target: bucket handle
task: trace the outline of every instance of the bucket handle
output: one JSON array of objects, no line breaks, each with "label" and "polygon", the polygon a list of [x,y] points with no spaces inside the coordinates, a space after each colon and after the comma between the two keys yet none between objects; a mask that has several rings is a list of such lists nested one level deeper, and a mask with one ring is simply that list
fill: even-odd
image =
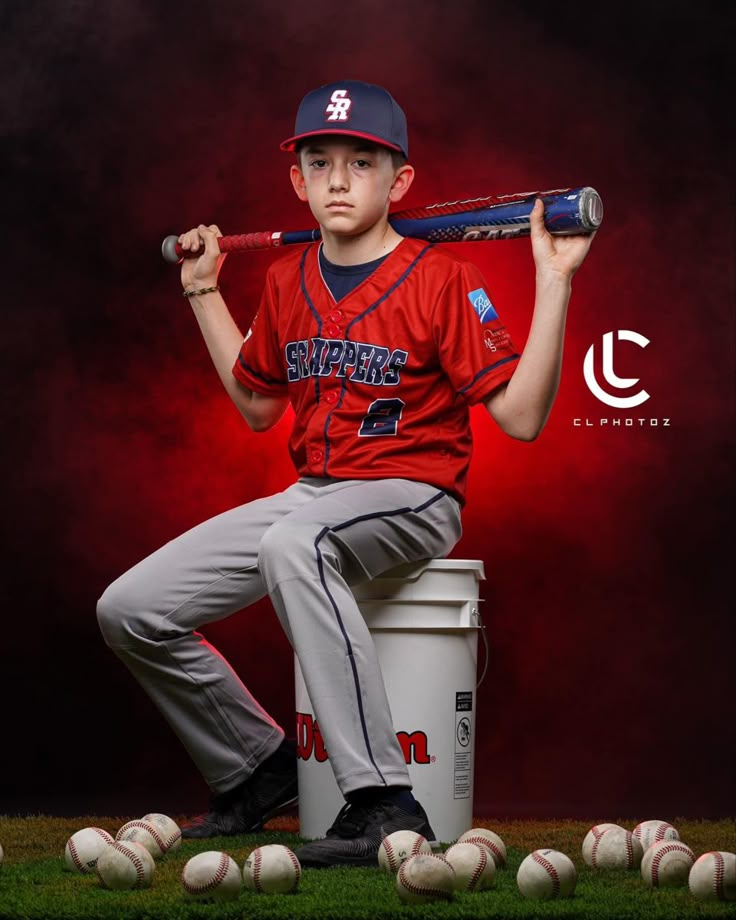
[{"label": "bucket handle", "polygon": [[476,617],[483,641],[484,649],[484,665],[482,673],[476,685],[476,690],[480,687],[486,677],[489,661],[489,646],[486,627],[481,614],[479,606],[473,610],[473,613]]}]

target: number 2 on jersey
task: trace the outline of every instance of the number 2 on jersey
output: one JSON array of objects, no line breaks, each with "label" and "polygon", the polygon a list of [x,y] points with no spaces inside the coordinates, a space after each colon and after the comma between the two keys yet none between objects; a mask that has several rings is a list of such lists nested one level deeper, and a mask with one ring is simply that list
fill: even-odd
[{"label": "number 2 on jersey", "polygon": [[359,431],[359,436],[393,436],[397,434],[398,423],[405,405],[404,401],[398,398],[381,398],[373,401],[370,405],[368,411],[361,424]]}]

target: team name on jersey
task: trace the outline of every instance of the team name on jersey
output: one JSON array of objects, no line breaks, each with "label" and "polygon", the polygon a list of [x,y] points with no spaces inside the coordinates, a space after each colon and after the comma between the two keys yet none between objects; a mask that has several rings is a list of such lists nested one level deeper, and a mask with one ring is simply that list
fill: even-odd
[{"label": "team name on jersey", "polygon": [[409,352],[399,349],[391,349],[378,345],[341,339],[315,338],[288,342],[285,346],[285,356],[288,370],[287,375],[288,382],[294,382],[311,377],[326,377],[333,376],[374,386],[396,386],[400,384],[400,369],[407,364]]}]

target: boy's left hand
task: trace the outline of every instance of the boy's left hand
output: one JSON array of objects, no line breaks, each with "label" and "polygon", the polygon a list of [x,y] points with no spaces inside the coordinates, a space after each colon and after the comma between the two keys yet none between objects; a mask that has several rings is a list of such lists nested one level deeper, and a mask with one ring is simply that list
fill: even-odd
[{"label": "boy's left hand", "polygon": [[589,250],[596,232],[566,236],[549,234],[544,224],[544,205],[542,199],[537,199],[531,213],[531,240],[534,259],[538,273],[554,273],[571,279],[584,260]]}]

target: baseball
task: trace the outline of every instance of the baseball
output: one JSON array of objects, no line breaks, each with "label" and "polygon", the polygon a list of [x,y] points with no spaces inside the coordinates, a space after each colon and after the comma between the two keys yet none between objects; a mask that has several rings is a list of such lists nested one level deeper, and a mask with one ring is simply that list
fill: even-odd
[{"label": "baseball", "polygon": [[528,899],[544,900],[562,897],[570,897],[574,893],[577,877],[573,862],[566,854],[550,849],[541,849],[531,853],[522,861],[517,874],[517,885],[522,895]]},{"label": "baseball", "polygon": [[452,900],[455,884],[454,870],[443,856],[420,854],[409,858],[402,863],[396,877],[396,888],[399,898],[406,903],[425,904],[441,899]]},{"label": "baseball", "polygon": [[4,859],[4,850],[1,844],[0,845],[0,867],[2,866]]},{"label": "baseball", "polygon": [[245,861],[243,868],[243,878],[247,888],[260,893],[276,893],[281,894],[294,892],[298,887],[301,876],[301,866],[294,852],[286,846],[277,844],[268,844],[254,849]]},{"label": "baseball", "polygon": [[490,851],[496,868],[505,868],[507,855],[506,847],[502,839],[494,832],[484,828],[472,828],[461,835],[455,843],[462,843],[466,842],[475,843],[484,846]]},{"label": "baseball", "polygon": [[736,900],[736,854],[722,851],[713,851],[701,855],[695,862],[690,870],[688,882],[691,894],[701,900],[710,900],[731,901]]},{"label": "baseball", "polygon": [[164,854],[166,847],[165,840],[156,827],[142,820],[133,820],[123,825],[118,831],[115,838],[116,841],[125,841],[139,843],[145,847],[154,859],[158,859]]},{"label": "baseball", "polygon": [[432,851],[430,845],[424,836],[409,830],[399,830],[388,835],[384,838],[379,848],[378,861],[380,868],[395,875],[401,865],[406,859],[420,854],[431,855]]},{"label": "baseball", "polygon": [[143,816],[140,820],[151,825],[157,830],[163,841],[164,845],[163,849],[164,853],[174,851],[180,847],[182,838],[181,831],[176,822],[166,815],[158,813],[150,813]]},{"label": "baseball", "polygon": [[493,887],[496,868],[491,852],[483,845],[467,842],[453,844],[443,855],[453,868],[455,875],[455,891],[479,891]]},{"label": "baseball", "polygon": [[226,853],[215,851],[206,851],[189,858],[182,871],[181,881],[186,894],[193,898],[201,900],[233,900],[239,896],[242,885],[242,876],[236,861]]},{"label": "baseball", "polygon": [[663,840],[650,846],[644,853],[641,865],[642,878],[652,887],[679,887],[687,884],[690,871],[695,861],[694,851],[679,840]]},{"label": "baseball", "polygon": [[145,888],[151,885],[155,866],[153,858],[145,847],[136,843],[125,841],[115,841],[107,846],[97,859],[96,872],[102,887],[114,890]]},{"label": "baseball", "polygon": [[604,831],[597,837],[591,850],[591,867],[597,869],[627,869],[638,868],[641,864],[643,853],[642,846],[638,839],[627,829],[613,827]]},{"label": "baseball", "polygon": [[644,821],[638,824],[634,829],[633,834],[640,842],[643,850],[645,851],[653,844],[665,840],[680,840],[679,834],[675,827],[665,821],[652,819]]},{"label": "baseball", "polygon": [[587,833],[582,845],[582,855],[585,863],[589,866],[593,867],[593,850],[601,836],[606,830],[613,829],[625,830],[621,826],[614,823],[602,823],[592,827]]},{"label": "baseball", "polygon": [[99,856],[108,846],[114,842],[114,838],[106,830],[95,827],[87,827],[76,832],[67,840],[64,855],[64,861],[67,869],[85,874],[94,872]]}]

